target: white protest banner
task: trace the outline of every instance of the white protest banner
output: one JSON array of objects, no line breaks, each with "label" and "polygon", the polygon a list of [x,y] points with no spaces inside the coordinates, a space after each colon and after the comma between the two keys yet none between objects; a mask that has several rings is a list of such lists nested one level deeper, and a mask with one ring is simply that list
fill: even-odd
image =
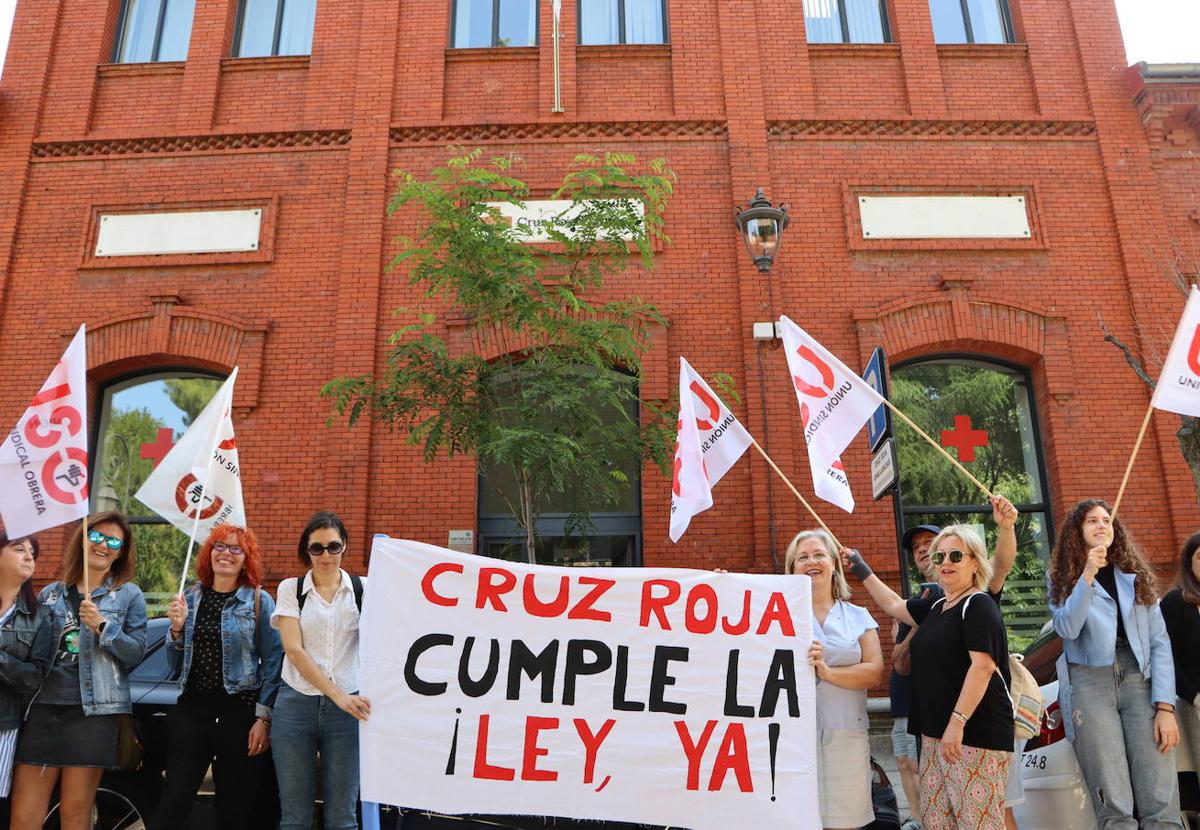
[{"label": "white protest banner", "polygon": [[815,491],[817,495],[849,512],[854,510],[854,501],[840,455],[872,416],[877,407],[886,403],[880,395],[818,342],[787,317],[782,315],[780,322],[787,361],[797,396]]},{"label": "white protest banner", "polygon": [[0,510],[8,536],[14,539],[85,517],[88,512],[88,480],[86,370],[86,331],[82,324],[38,393],[0,446]]},{"label": "white protest banner", "polygon": [[246,526],[238,454],[231,416],[233,395],[237,372],[236,368],[180,439],[162,460],[135,494],[137,499],[182,532],[204,540],[214,527],[224,523]]},{"label": "white protest banner", "polygon": [[1153,395],[1152,407],[1194,417],[1200,416],[1200,289],[1193,285]]},{"label": "white protest banner", "polygon": [[520,814],[648,823],[698,830],[768,827],[778,830],[818,830],[814,675],[805,657],[812,639],[810,582],[802,576],[714,574],[706,571],[623,568],[564,568],[510,563],[386,537],[375,539],[360,630],[360,687],[373,704],[371,718],[360,726],[362,799],[446,813]]},{"label": "white protest banner", "polygon": [[687,389],[694,397],[693,405],[704,464],[710,484],[713,488],[753,444],[753,440],[745,428],[698,372],[681,356],[681,372],[680,391],[681,397]]}]

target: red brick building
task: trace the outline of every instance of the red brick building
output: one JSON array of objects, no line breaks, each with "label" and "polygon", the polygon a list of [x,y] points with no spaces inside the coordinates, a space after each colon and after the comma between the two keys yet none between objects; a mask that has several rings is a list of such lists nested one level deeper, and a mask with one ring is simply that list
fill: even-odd
[{"label": "red brick building", "polygon": [[[415,229],[416,216],[387,217],[391,169],[422,174],[446,158],[450,143],[519,154],[536,193],[549,193],[576,153],[619,149],[666,159],[679,175],[665,230],[673,239],[649,276],[634,268],[608,284],[614,294],[640,292],[670,320],[648,355],[643,398],[668,400],[681,352],[703,373],[730,372],[743,395],[736,411],[805,492],[812,492],[793,394],[778,344],[752,338],[752,325],[787,313],[860,370],[876,345],[884,346],[893,371],[936,356],[943,366],[994,366],[1019,389],[1012,430],[1038,524],[1027,532],[1043,552],[1064,509],[1086,495],[1114,496],[1150,394],[1100,328],[1142,353],[1165,349],[1183,301],[1168,270],[1169,252],[1200,246],[1197,79],[1145,76],[1132,99],[1113,0],[860,1],[844,16],[827,0],[776,3],[685,0],[597,7],[563,3],[557,113],[551,4],[501,6],[450,0],[314,0],[194,0],[20,1],[0,95],[0,423],[13,423],[80,322],[87,322],[94,432],[102,432],[112,391],[163,372],[240,373],[235,412],[249,519],[268,545],[271,582],[296,571],[291,545],[311,509],[330,505],[348,518],[359,564],[372,531],[446,544],[450,530],[473,530],[476,549],[486,549],[476,472],[467,459],[428,464],[382,426],[327,426],[328,406],[317,393],[329,377],[379,370],[396,309],[417,299],[402,274],[384,272],[398,234]],[[757,458],[747,458],[718,487],[715,509],[700,516],[678,546],[667,541],[668,483],[650,468],[616,532],[632,537],[631,563],[771,570],[793,531],[811,524]],[[1176,417],[1156,415],[1121,513],[1153,556],[1165,562],[1200,521],[1195,484],[1178,448]],[[859,440],[844,459],[860,505],[854,515],[823,509],[838,537],[867,551],[886,577],[896,578],[896,508],[889,499],[871,502],[868,446]],[[198,211],[220,214],[253,240],[205,246],[108,248],[103,224]],[[732,217],[759,186],[792,212],[775,267],[761,275],[745,253]],[[967,503],[905,504],[905,522],[952,507],[966,516]],[[460,326],[448,333],[465,348],[471,334]]]}]

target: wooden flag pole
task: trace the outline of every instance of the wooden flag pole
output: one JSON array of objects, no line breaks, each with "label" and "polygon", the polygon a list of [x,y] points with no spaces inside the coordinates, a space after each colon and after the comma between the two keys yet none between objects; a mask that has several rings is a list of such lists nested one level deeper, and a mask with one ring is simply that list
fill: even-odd
[{"label": "wooden flag pole", "polygon": [[815,510],[762,448],[755,439],[751,438],[751,443],[768,464],[782,480],[820,526],[831,538],[839,551],[843,547],[833,533],[820,517]]},{"label": "wooden flag pole", "polygon": [[84,599],[90,599],[90,573],[88,560],[90,552],[88,533],[88,516],[85,512],[82,522],[81,545],[83,583],[84,585]]},{"label": "wooden flag pole", "polygon": [[882,398],[884,404],[899,418],[914,430],[945,457],[974,484],[988,496],[989,500],[995,498],[992,492],[970,472],[942,446],[936,442],[914,422],[902,412],[889,400]]},{"label": "wooden flag pole", "polygon": [[1154,410],[1153,401],[1147,409],[1137,438],[1129,459],[1111,514],[1111,518],[1115,518],[1122,500],[1125,491],[1137,456],[1143,441]]}]

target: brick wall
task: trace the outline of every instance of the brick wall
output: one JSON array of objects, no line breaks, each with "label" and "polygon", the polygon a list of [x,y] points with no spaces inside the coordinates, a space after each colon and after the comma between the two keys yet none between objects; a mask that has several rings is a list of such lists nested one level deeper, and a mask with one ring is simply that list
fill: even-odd
[{"label": "brick wall", "polygon": [[[108,66],[117,1],[20,0],[0,100],[0,423],[12,423],[81,319],[92,333],[92,386],[152,366],[243,367],[237,413],[248,513],[267,547],[271,582],[292,574],[291,544],[310,510],[327,505],[345,513],[356,541],[378,531],[444,544],[447,530],[475,526],[475,474],[468,460],[429,465],[383,428],[329,426],[317,390],[332,375],[374,371],[383,363],[393,308],[419,301],[400,274],[384,274],[395,236],[418,228],[416,216],[385,217],[390,169],[426,173],[454,143],[521,155],[520,175],[548,190],[578,152],[621,150],[667,159],[680,177],[666,225],[673,240],[650,275],[634,269],[612,281],[612,292],[639,291],[669,318],[664,367],[684,352],[700,372],[729,371],[743,394],[738,413],[807,492],[806,461],[780,350],[752,342],[749,325],[787,312],[858,368],[879,342],[894,361],[950,351],[1002,358],[1028,368],[1034,380],[1054,515],[1086,495],[1114,496],[1149,393],[1101,336],[1097,315],[1129,345],[1148,353],[1165,349],[1182,301],[1162,264],[1172,251],[1199,249],[1196,89],[1173,91],[1179,105],[1130,92],[1113,0],[1012,0],[1020,45],[939,47],[932,39],[926,0],[895,0],[890,7],[894,46],[807,46],[800,1],[670,0],[670,46],[577,47],[569,34],[562,40],[562,114],[554,114],[549,3],[543,3],[538,46],[508,50],[448,50],[449,8],[446,0],[320,0],[311,58],[230,59],[234,1],[197,0],[189,60],[172,65]],[[751,458],[721,483],[716,504],[676,546],[666,540],[668,485],[653,468],[642,477],[646,564],[770,570],[772,515],[777,555],[794,530],[809,524],[791,497]],[[95,208],[249,200],[274,204],[272,251],[238,261],[177,257],[101,266],[84,253]],[[1035,207],[1036,239],[1008,246],[966,241],[929,245],[863,243],[848,195],[855,189],[1027,193]],[[1200,519],[1190,473],[1179,455],[1173,418],[1159,415],[1141,454],[1122,514],[1152,555],[1164,564]],[[891,504],[868,501],[869,457],[858,441],[844,459],[861,504],[854,516],[824,511],[839,538],[866,549],[887,579],[897,575]],[[781,258],[769,277],[758,274],[743,252],[731,217],[759,186],[793,210]],[[563,31],[575,32],[574,3],[564,3]]]}]

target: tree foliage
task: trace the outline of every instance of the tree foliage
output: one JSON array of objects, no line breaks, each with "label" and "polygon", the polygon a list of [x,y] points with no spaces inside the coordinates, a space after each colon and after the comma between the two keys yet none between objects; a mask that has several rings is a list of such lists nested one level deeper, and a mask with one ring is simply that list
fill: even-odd
[{"label": "tree foliage", "polygon": [[551,198],[569,203],[561,212],[539,220],[505,218],[502,205],[524,209],[530,188],[513,174],[515,159],[505,156],[484,161],[477,150],[457,153],[425,179],[402,172],[388,212],[417,209],[423,218],[419,235],[399,239],[399,252],[388,267],[405,270],[411,282],[423,288],[423,307],[450,307],[469,318],[476,342],[490,343],[499,358],[452,351],[434,314],[426,312],[391,335],[387,366],[380,376],[336,377],[321,390],[353,426],[365,414],[402,432],[431,461],[441,455],[474,454],[491,486],[503,495],[526,536],[526,555],[534,562],[536,520],[539,514],[566,501],[576,527],[585,528],[593,506],[618,502],[643,458],[666,468],[674,419],[638,400],[641,359],[650,326],[664,322],[654,306],[640,298],[601,298],[605,278],[625,270],[632,261],[651,268],[655,242],[666,242],[662,216],[675,177],[660,159],[641,168],[631,154],[578,155]]},{"label": "tree foliage", "polygon": [[215,393],[221,382],[211,378],[169,378],[163,381],[168,396],[172,403],[183,412],[183,424],[189,428]]}]

